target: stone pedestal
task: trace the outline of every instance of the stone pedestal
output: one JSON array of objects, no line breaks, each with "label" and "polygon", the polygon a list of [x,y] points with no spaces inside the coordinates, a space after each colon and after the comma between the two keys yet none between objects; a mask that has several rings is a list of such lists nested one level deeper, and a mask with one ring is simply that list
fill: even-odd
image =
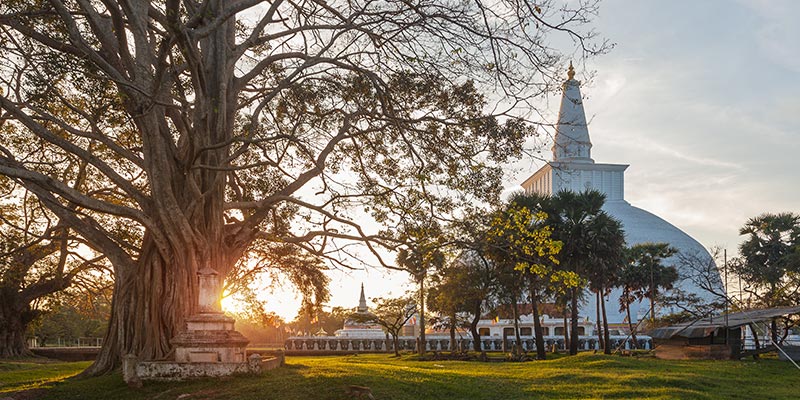
[{"label": "stone pedestal", "polygon": [[230,375],[236,373],[257,373],[279,367],[282,362],[282,357],[273,357],[263,358],[257,355],[246,358],[246,346],[250,341],[234,329],[234,319],[223,314],[220,309],[220,288],[217,272],[210,268],[205,268],[199,272],[199,284],[198,313],[188,318],[186,322],[186,329],[170,340],[174,348],[174,361],[154,361],[135,363],[135,374],[125,379],[128,383],[136,383],[137,379],[171,381],[199,377],[216,377]]},{"label": "stone pedestal", "polygon": [[187,330],[180,333],[169,342],[175,347],[175,362],[224,363],[245,363],[245,349],[249,341],[240,333],[234,330],[234,319],[219,313],[201,313],[187,319]]}]

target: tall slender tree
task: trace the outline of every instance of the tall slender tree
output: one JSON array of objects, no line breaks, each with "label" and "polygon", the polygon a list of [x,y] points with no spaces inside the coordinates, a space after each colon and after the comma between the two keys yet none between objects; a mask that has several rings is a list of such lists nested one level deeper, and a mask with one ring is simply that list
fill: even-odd
[{"label": "tall slender tree", "polygon": [[586,273],[589,281],[589,287],[596,295],[597,299],[598,317],[597,322],[598,328],[603,327],[598,334],[598,338],[606,354],[610,354],[611,350],[608,344],[610,339],[606,309],[605,299],[612,288],[616,285],[624,260],[625,239],[621,223],[610,216],[606,213],[601,211],[592,221],[589,230],[589,243],[593,251],[589,253],[591,266]]},{"label": "tall slender tree", "polygon": [[586,284],[588,272],[591,266],[592,259],[598,250],[593,248],[592,229],[592,223],[595,218],[603,214],[601,209],[606,197],[595,189],[582,192],[560,191],[553,198],[554,207],[557,212],[552,214],[554,219],[554,237],[563,242],[564,246],[560,255],[561,265],[566,271],[571,272],[582,278],[580,284],[570,289],[570,336],[569,351],[571,355],[577,354],[579,343],[578,326],[579,301]]},{"label": "tall slender tree", "polygon": [[400,236],[400,240],[404,241],[406,245],[398,251],[396,261],[398,267],[410,273],[413,280],[417,285],[417,305],[416,310],[419,315],[418,321],[419,331],[419,343],[418,350],[419,354],[424,354],[426,350],[426,314],[425,303],[427,290],[426,283],[431,273],[444,267],[446,261],[442,243],[441,229],[436,223],[417,225],[411,225],[405,229]]},{"label": "tall slender tree", "polygon": [[659,288],[668,290],[672,288],[679,277],[676,267],[671,265],[663,265],[664,260],[676,254],[677,250],[666,243],[639,243],[627,249],[626,264],[621,274],[620,284],[623,289],[623,294],[620,300],[620,311],[626,310],[629,322],[631,324],[630,305],[636,300],[640,301],[646,298],[650,300],[650,310],[648,314],[653,321],[656,316],[656,303]]},{"label": "tall slender tree", "polygon": [[454,352],[458,349],[456,338],[456,331],[464,326],[466,321],[465,315],[470,312],[470,303],[471,287],[469,270],[465,268],[465,264],[458,262],[449,262],[434,275],[427,294],[427,301],[428,309],[438,315],[435,321],[435,327],[446,329],[450,332],[450,350]]},{"label": "tall slender tree", "polygon": [[519,333],[517,302],[527,287],[533,311],[537,357],[543,359],[546,355],[538,310],[539,302],[543,295],[554,287],[569,288],[578,284],[578,278],[576,274],[554,268],[559,263],[558,256],[563,244],[551,238],[552,228],[546,224],[547,216],[538,203],[546,199],[536,197],[514,196],[505,209],[498,211],[492,221],[488,237],[488,255],[499,271],[498,287],[511,305],[515,322],[515,333],[518,346],[521,342]]},{"label": "tall slender tree", "polygon": [[395,356],[399,356],[399,345],[398,338],[405,324],[412,318],[416,311],[414,296],[402,296],[397,298],[377,298],[373,299],[375,306],[369,314],[363,315],[356,315],[355,317],[364,322],[373,322],[381,326],[392,338],[392,345]]},{"label": "tall slender tree", "polygon": [[[518,254],[527,282],[528,296],[530,300],[534,322],[534,333],[538,359],[546,359],[546,354],[543,331],[540,318],[539,307],[547,298],[553,298],[564,295],[572,286],[579,283],[578,277],[573,273],[558,269],[558,256],[555,248],[543,250],[534,246],[533,251],[529,251]],[[549,196],[534,194],[524,194],[520,193],[511,197],[510,204],[526,208],[534,217],[527,221],[528,227],[517,225],[516,229],[522,231],[532,231],[536,229],[545,229],[551,236],[553,228],[547,224],[553,222],[548,213],[555,213],[552,200]],[[558,246],[558,253],[563,244],[559,242],[551,242]],[[519,232],[520,237],[525,232]]]}]

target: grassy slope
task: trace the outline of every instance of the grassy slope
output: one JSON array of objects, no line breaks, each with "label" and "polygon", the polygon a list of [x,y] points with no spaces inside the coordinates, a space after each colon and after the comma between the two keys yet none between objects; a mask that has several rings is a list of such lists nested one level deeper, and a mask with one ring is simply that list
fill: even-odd
[{"label": "grassy slope", "polygon": [[[541,398],[696,398],[701,399],[738,398],[781,399],[800,398],[800,372],[788,363],[772,360],[736,362],[718,361],[668,361],[583,354],[576,357],[563,357],[541,362],[515,363],[441,362],[421,362],[406,358],[399,360],[383,355],[370,355],[331,357],[290,357],[287,366],[259,377],[245,376],[215,380],[204,380],[182,383],[149,383],[143,389],[131,390],[122,383],[119,375],[83,380],[68,381],[49,390],[47,399],[141,399],[145,398],[174,399],[182,394],[192,394],[184,399],[345,399],[344,386],[352,384],[369,386],[377,399],[518,399]],[[5,381],[6,372],[0,372],[0,381]]]}]

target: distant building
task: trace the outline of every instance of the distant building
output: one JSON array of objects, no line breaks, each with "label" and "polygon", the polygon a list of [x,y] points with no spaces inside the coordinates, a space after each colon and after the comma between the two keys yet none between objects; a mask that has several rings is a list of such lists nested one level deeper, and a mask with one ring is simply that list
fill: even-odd
[{"label": "distant building", "polygon": [[[337,330],[334,337],[324,336],[319,332],[314,336],[291,336],[285,342],[285,350],[295,352],[319,352],[323,351],[340,352],[366,351],[371,352],[386,352],[393,351],[392,344],[387,335],[380,326],[358,322],[361,318],[347,319],[342,329]],[[496,314],[483,316],[477,326],[480,336],[480,348],[487,351],[502,351],[515,343],[514,324],[509,307],[499,309]],[[545,345],[548,350],[554,348],[563,349],[567,347],[564,338],[565,325],[563,317],[552,304],[542,304],[540,310],[540,320],[542,324]],[[535,348],[533,333],[533,321],[530,304],[521,304],[519,308],[519,324],[523,350],[529,351]],[[400,335],[398,345],[400,350],[415,350],[419,344],[418,337],[419,333],[418,314],[406,323]],[[596,340],[595,323],[587,317],[578,322],[579,348],[586,350],[597,349],[599,345]],[[433,330],[429,328],[426,332],[425,349],[432,351],[450,350],[449,332]],[[612,346],[631,347],[632,339],[625,332],[610,328]],[[473,339],[470,333],[463,329],[459,329],[456,341],[456,347],[462,349],[473,349]],[[359,305],[355,309],[356,314],[369,315],[362,283]],[[650,348],[650,340],[649,336],[639,335],[639,348]]]},{"label": "distant building", "polygon": [[[580,88],[580,82],[574,79],[574,71],[571,65],[564,86],[552,152],[554,158],[521,184],[526,193],[553,195],[564,189],[577,192],[592,189],[602,192],[606,195],[605,211],[622,223],[628,246],[649,242],[666,242],[678,250],[679,254],[665,261],[665,265],[675,265],[682,279],[677,287],[689,293],[693,293],[706,300],[713,300],[711,294],[699,288],[686,277],[694,272],[682,267],[680,259],[691,259],[701,263],[712,263],[712,258],[703,246],[683,231],[661,218],[645,210],[633,206],[624,199],[624,173],[629,165],[596,163],[591,156],[592,145],[589,134]],[[618,309],[617,299],[621,296],[621,289],[616,289],[610,294],[607,309],[609,323],[621,323],[625,317]],[[595,316],[595,296],[590,294],[588,304],[581,309],[581,316]],[[642,318],[649,307],[645,302],[631,305],[632,315]],[[662,314],[679,310],[661,310]]]},{"label": "distant building", "polygon": [[[504,336],[513,338],[515,334],[513,316],[510,305],[497,310],[495,317],[489,314],[482,316],[477,325],[479,336],[484,337],[502,338]],[[558,311],[552,304],[539,304],[539,310],[540,320],[543,336],[563,338],[565,329],[569,332],[570,328],[569,323],[565,327],[563,313]],[[524,337],[529,337],[533,336],[534,323],[531,304],[518,304],[520,335]],[[590,336],[595,335],[595,322],[585,316],[579,321],[578,336]]]},{"label": "distant building", "polygon": [[363,282],[362,282],[359,302],[354,313],[358,315],[362,318],[352,318],[345,320],[343,328],[335,331],[334,333],[335,337],[361,339],[382,339],[386,338],[386,333],[380,325],[361,322],[369,317],[370,313],[366,301]]}]

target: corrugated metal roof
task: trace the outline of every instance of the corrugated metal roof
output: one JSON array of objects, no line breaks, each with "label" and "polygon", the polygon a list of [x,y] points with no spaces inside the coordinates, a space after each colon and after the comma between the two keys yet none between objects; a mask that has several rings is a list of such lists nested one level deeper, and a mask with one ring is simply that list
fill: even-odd
[{"label": "corrugated metal roof", "polygon": [[725,315],[719,315],[711,317],[674,325],[667,327],[657,328],[650,332],[650,336],[657,339],[667,339],[675,337],[694,338],[706,337],[720,329],[725,328],[733,328],[743,326],[753,322],[757,322],[766,320],[785,315],[800,314],[800,306],[794,307],[780,307],[776,308],[752,310],[727,314],[727,319]]}]

